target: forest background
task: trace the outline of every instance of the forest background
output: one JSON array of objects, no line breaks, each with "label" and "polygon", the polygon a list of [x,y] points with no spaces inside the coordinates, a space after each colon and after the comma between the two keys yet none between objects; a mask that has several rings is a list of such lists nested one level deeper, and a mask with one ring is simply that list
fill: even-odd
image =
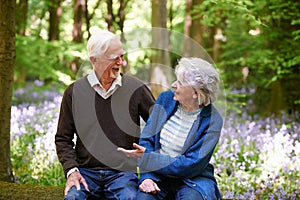
[{"label": "forest background", "polygon": [[[300,94],[299,89],[300,79],[300,2],[295,0],[163,0],[21,0],[12,1],[6,0],[1,3],[0,16],[0,53],[1,59],[0,72],[1,76],[0,95],[0,128],[1,134],[0,149],[1,158],[0,165],[0,180],[49,185],[64,185],[65,181],[55,154],[53,140],[61,96],[64,89],[81,74],[87,59],[85,44],[90,34],[98,28],[107,29],[119,35],[127,48],[131,45],[125,42],[131,37],[138,38],[139,42],[159,43],[160,48],[142,48],[126,55],[128,65],[123,71],[130,73],[149,83],[167,83],[150,85],[156,97],[174,79],[170,74],[180,56],[194,56],[200,46],[204,48],[220,73],[222,81],[222,104],[225,123],[221,139],[213,160],[220,187],[225,197],[232,198],[245,197],[279,199],[299,197],[300,164],[299,123]],[[180,35],[180,42],[174,35]],[[199,44],[193,51],[194,43]],[[164,80],[156,80],[159,76]]]}]

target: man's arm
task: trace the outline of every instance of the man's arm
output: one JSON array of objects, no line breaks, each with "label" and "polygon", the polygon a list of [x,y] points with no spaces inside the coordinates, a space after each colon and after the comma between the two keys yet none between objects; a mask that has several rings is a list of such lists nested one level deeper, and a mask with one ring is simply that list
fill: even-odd
[{"label": "man's arm", "polygon": [[87,184],[85,180],[80,173],[78,168],[79,166],[76,160],[77,156],[76,157],[75,145],[73,141],[76,130],[73,117],[72,106],[72,95],[73,85],[70,85],[66,90],[63,96],[61,105],[59,118],[57,132],[55,136],[55,141],[58,158],[62,165],[64,170],[64,173],[67,179],[66,185],[64,193],[66,195],[70,188],[74,186],[78,189],[80,189],[80,182],[84,186],[86,190],[89,190]]},{"label": "man's arm", "polygon": [[73,168],[75,167],[79,167],[77,161],[76,163],[76,158],[75,145],[73,141],[75,132],[76,132],[75,126],[73,118],[72,105],[72,85],[66,89],[66,90],[63,96],[58,123],[57,132],[55,136],[56,151],[57,151],[58,158],[61,163],[63,167],[65,176],[66,176],[68,171]]}]

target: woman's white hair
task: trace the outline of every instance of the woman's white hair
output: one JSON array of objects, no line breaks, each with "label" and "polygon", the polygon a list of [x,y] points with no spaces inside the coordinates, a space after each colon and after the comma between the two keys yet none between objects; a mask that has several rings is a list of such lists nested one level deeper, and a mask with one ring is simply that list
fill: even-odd
[{"label": "woman's white hair", "polygon": [[103,56],[107,50],[109,46],[111,41],[114,39],[118,39],[118,37],[113,33],[107,30],[102,30],[98,31],[91,36],[88,41],[87,44],[88,57],[96,57]]},{"label": "woman's white hair", "polygon": [[191,86],[197,91],[199,104],[205,106],[212,102],[216,100],[219,90],[219,84],[220,80],[219,75],[213,65],[203,59],[199,58],[191,57],[193,58],[182,58],[178,61],[178,65],[176,66],[175,71],[177,78],[183,85],[187,86]]}]

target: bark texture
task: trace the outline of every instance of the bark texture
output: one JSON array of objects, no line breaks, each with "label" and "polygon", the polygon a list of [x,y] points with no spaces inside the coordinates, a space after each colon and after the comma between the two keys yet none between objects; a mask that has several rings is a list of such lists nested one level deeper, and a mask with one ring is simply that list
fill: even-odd
[{"label": "bark texture", "polygon": [[16,53],[15,50],[16,49],[15,44],[15,8],[16,6],[15,1],[7,0],[2,0],[0,6],[0,70],[0,130],[0,170],[0,181],[6,181],[10,182],[13,181],[12,168],[10,158],[10,121],[11,115],[12,95],[13,73],[15,62]]}]

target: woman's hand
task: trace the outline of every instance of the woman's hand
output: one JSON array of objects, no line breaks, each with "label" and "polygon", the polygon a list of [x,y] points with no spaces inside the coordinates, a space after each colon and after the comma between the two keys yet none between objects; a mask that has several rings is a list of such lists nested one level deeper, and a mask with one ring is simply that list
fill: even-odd
[{"label": "woman's hand", "polygon": [[160,189],[155,182],[151,179],[145,179],[139,186],[139,188],[142,192],[155,194],[161,191],[160,190]]},{"label": "woman's hand", "polygon": [[133,147],[136,149],[132,150],[127,150],[123,148],[119,147],[118,146],[117,151],[123,152],[127,157],[141,158],[142,157],[144,153],[146,148],[135,143],[133,143]]}]

